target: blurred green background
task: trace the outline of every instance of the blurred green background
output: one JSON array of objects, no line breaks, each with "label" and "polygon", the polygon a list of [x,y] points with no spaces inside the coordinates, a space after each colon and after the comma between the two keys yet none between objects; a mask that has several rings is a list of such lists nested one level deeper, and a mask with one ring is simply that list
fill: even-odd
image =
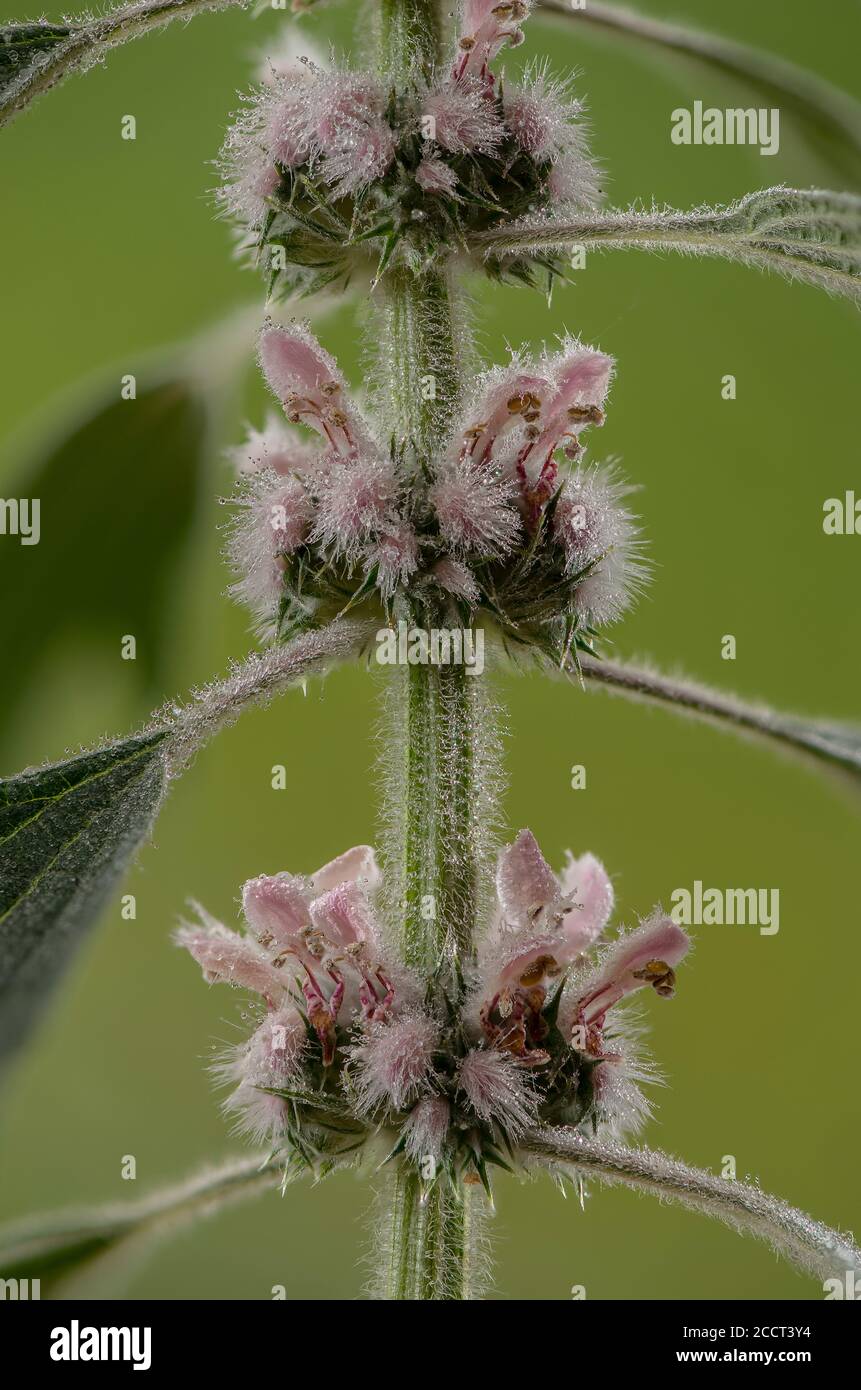
[{"label": "blurred green background", "polygon": [[[553,863],[569,848],[598,852],[615,876],[621,921],[690,883],[780,888],[781,932],[772,938],[745,927],[702,927],[674,1003],[648,1002],[654,1052],[670,1081],[645,1139],[716,1171],[729,1153],[746,1174],[830,1223],[859,1228],[857,1042],[859,809],[840,785],[700,726],[532,677],[505,678],[508,711],[506,825],[530,825]],[[646,599],[613,633],[614,649],[798,711],[851,719],[859,716],[858,579],[861,538],[822,535],[822,501],[861,483],[857,462],[857,313],[820,293],[728,265],[632,254],[595,257],[549,308],[537,294],[476,286],[483,352],[498,359],[507,342],[539,344],[565,326],[618,357],[608,423],[592,450],[618,456],[635,482],[657,572]],[[234,1035],[241,1005],[228,991],[208,991],[168,938],[188,894],[233,923],[239,884],[259,871],[307,870],[374,833],[374,681],[351,668],[244,719],[205,751],[177,785],[124,891],[137,894],[137,921],[121,920],[118,892],[5,1089],[0,1124],[0,1218],[79,1201],[128,1198],[242,1146],[227,1135],[204,1069],[213,1039]],[[21,471],[30,448],[127,371],[144,387],[153,373],[151,350],[186,337],[236,306],[261,304],[258,281],[231,261],[229,230],[210,213],[211,161],[258,48],[271,44],[285,18],[228,13],[173,27],[114,53],[104,66],[63,86],[1,133],[4,370],[0,376],[3,495],[29,495]],[[41,546],[13,549],[2,601],[46,633],[25,681],[5,640],[2,770],[7,773],[135,725],[153,704],[210,676],[251,645],[246,615],[226,598],[217,499],[230,485],[223,450],[265,403],[249,362],[248,385],[210,446],[186,555],[167,577],[161,660],[120,661],[120,636],[133,630],[103,597],[123,585],[123,555],[81,498],[44,517]],[[524,1186],[502,1177],[495,1226],[499,1297],[556,1300],[585,1283],[588,1298],[819,1298],[822,1291],[761,1248],[699,1218],[623,1191],[594,1191],[583,1214],[548,1184]],[[838,184],[786,116],[776,159],[746,148],[679,148],[669,143],[670,113],[679,104],[760,105],[762,98],[718,73],[533,19],[507,70],[546,50],[558,69],[580,68],[611,202],[713,203],[776,182]],[[350,1299],[361,1293],[369,1192],[347,1175],[314,1190],[300,1186],[225,1215],[166,1246],[130,1286],[132,1297],[266,1299],[277,1282],[291,1298]],[[649,13],[686,17],[798,60],[852,91],[861,36],[861,8],[844,0],[725,0],[719,5],[651,3]],[[135,529],[144,463],[118,450],[103,462],[117,526]],[[355,305],[344,303],[318,330],[355,381],[361,372]],[[75,576],[73,613],[61,572],[51,601],[32,602],[31,573],[62,535]],[[332,6],[303,23],[309,34],[349,45],[351,6]],[[587,790],[570,790],[571,764],[587,765]],[[288,790],[270,789],[272,764],[287,765]],[[121,1181],[122,1155],[137,1157],[137,1182]],[[721,400],[723,374],[737,376],[737,401]],[[737,661],[721,660],[721,637],[737,636]],[[124,114],[137,116],[137,140],[119,138]],[[3,18],[26,17],[4,0]]]}]

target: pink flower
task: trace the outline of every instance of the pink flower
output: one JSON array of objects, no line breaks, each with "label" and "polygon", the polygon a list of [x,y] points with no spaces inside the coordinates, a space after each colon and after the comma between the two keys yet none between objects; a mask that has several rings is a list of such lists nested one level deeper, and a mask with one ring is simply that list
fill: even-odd
[{"label": "pink flower", "polygon": [[434,580],[442,589],[456,597],[462,599],[472,606],[478,603],[480,596],[479,588],[470,570],[459,561],[451,557],[443,557],[434,566],[431,572]]},{"label": "pink flower", "polygon": [[420,1166],[422,1183],[486,1177],[485,1164],[514,1146],[534,1124],[563,1124],[616,1137],[638,1128],[651,1112],[639,1086],[657,1077],[638,1053],[638,1030],[620,1009],[609,1022],[607,1015],[632,993],[649,985],[664,998],[673,992],[676,968],[690,944],[684,932],[658,910],[637,929],[592,953],[613,908],[613,891],[604,868],[592,854],[568,859],[560,875],[553,873],[530,832],[523,829],[498,858],[496,916],[470,975],[465,1003],[449,977],[440,996],[390,956],[374,900],[381,879],[371,847],[356,846],[307,877],[284,872],[251,878],[242,889],[247,935],[234,934],[199,908],[200,925],[184,924],[176,936],[211,980],[232,983],[260,994],[265,1004],[251,1037],[221,1055],[213,1071],[232,1089],[224,1108],[255,1141],[277,1144],[295,1161],[316,1169],[352,1153],[382,1128],[401,1131],[389,1157]]},{"label": "pink flower", "polygon": [[[651,984],[662,996],[673,993],[675,968],[690,946],[685,932],[659,913],[606,949],[598,965],[588,966],[588,954],[606,927],[614,905],[613,889],[605,870],[594,856],[571,857],[559,877],[550,869],[530,831],[525,830],[500,854],[497,875],[498,916],[480,951],[470,1016],[472,1030],[482,1036],[487,1049],[515,1060],[519,1066],[538,1071],[551,1060],[548,1050],[551,1027],[545,1012],[552,992],[563,988],[559,1025],[578,1051],[602,1061],[612,1056],[620,1065],[624,1054],[605,1051],[602,1032],[607,1011],[633,991]],[[574,982],[564,985],[563,975],[574,966]],[[629,1084],[617,1078],[620,1097]]]},{"label": "pink flower", "polygon": [[368,894],[373,894],[381,884],[381,874],[373,848],[367,845],[362,845],[350,849],[329,862],[312,875],[310,881],[313,893],[322,894],[344,883],[355,882]]},{"label": "pink flower", "polygon": [[187,950],[201,967],[204,978],[208,983],[227,983],[251,990],[262,996],[270,1007],[276,1007],[285,994],[285,982],[266,956],[254,942],[231,931],[211,917],[201,905],[192,902],[192,906],[200,919],[201,925],[183,924],[175,935],[176,944]]},{"label": "pink flower", "polygon": [[336,197],[347,197],[382,176],[394,159],[395,137],[384,116],[387,94],[376,78],[368,74],[336,71],[318,75],[306,114],[307,126],[313,150],[319,159],[323,178],[332,185]]},{"label": "pink flower", "polygon": [[321,74],[313,65],[296,61],[280,75],[273,75],[268,84],[269,89],[261,101],[259,113],[263,145],[272,163],[288,169],[296,168],[306,163],[311,156],[313,148],[312,132],[308,129],[307,112]]},{"label": "pink flower", "polygon": [[641,543],[635,517],[623,503],[630,491],[612,468],[578,468],[565,482],[556,506],[553,524],[554,537],[564,550],[566,572],[584,576],[576,591],[575,602],[578,611],[589,623],[605,624],[619,617],[649,572],[641,556]]},{"label": "pink flower", "polygon": [[283,580],[283,557],[290,555],[307,537],[314,514],[313,502],[303,482],[297,477],[279,477],[268,471],[257,476],[240,501],[240,510],[232,526],[227,552],[240,577],[232,591],[265,617],[277,603]]},{"label": "pink flower", "polygon": [[487,466],[493,462],[517,480],[525,520],[534,524],[540,511],[556,490],[558,470],[553,454],[562,445],[574,457],[580,452],[579,435],[588,425],[603,423],[602,405],[609,386],[613,363],[611,358],[574,340],[566,340],[558,353],[544,356],[538,370],[526,371],[516,359],[508,369],[494,369],[479,381],[477,395],[462,429],[461,456]]},{"label": "pink flower", "polygon": [[436,514],[443,539],[457,553],[473,553],[480,558],[504,555],[512,549],[520,531],[520,519],[512,503],[516,495],[513,487],[494,470],[481,467],[468,459],[448,466],[429,491],[429,500]]},{"label": "pink flower", "polygon": [[348,401],[346,384],[333,359],[306,328],[296,325],[290,328],[267,327],[261,335],[259,349],[261,369],[270,387],[281,402],[290,423],[303,423],[315,430],[325,439],[333,456],[344,460],[355,457],[358,451],[373,448],[373,441],[363,419]]},{"label": "pink flower", "polygon": [[435,194],[452,195],[456,188],[458,179],[455,173],[439,156],[431,155],[423,157],[416,170],[415,177],[418,185],[424,192]]},{"label": "pink flower", "polygon": [[479,958],[478,994],[480,1023],[487,1041],[533,1066],[547,1060],[541,1045],[548,1031],[541,1016],[551,988],[569,966],[591,947],[608,922],[614,903],[612,885],[601,863],[591,854],[576,860],[570,856],[561,877],[553,873],[530,830],[521,830],[514,842],[499,855],[496,881],[498,912],[494,927],[481,948]]},{"label": "pink flower", "polygon": [[650,984],[661,997],[671,997],[675,988],[675,969],[690,948],[690,941],[686,933],[669,918],[656,911],[651,917],[635,930],[619,938],[606,952],[599,968],[579,991],[575,1007],[575,1017],[578,1022],[600,1029],[608,1010],[630,993]]},{"label": "pink flower", "polygon": [[446,83],[430,91],[424,99],[422,115],[432,119],[431,139],[444,149],[452,153],[476,153],[493,154],[504,137],[504,128],[492,101],[488,100],[484,85],[473,78],[466,78],[457,83]]},{"label": "pink flower", "polygon": [[532,0],[464,0],[462,12],[461,35],[458,44],[460,55],[453,68],[456,81],[471,76],[493,81],[487,67],[505,43],[515,46],[524,40],[519,24],[528,17]]},{"label": "pink flower", "polygon": [[223,156],[224,182],[216,198],[225,211],[236,216],[253,227],[258,227],[265,219],[271,199],[279,185],[280,176],[267,150],[250,149],[241,157]]},{"label": "pink flower", "polygon": [[218,198],[225,208],[254,228],[262,223],[281,180],[278,166],[292,168],[305,163],[311,155],[311,144],[305,121],[308,100],[315,81],[315,69],[296,62],[284,76],[271,75],[265,87],[257,91],[228,132],[219,160],[223,183]]},{"label": "pink flower", "polygon": [[351,1054],[355,1067],[359,1110],[368,1115],[384,1104],[400,1110],[411,1100],[428,1089],[433,1070],[433,1056],[439,1040],[439,1029],[435,1020],[423,1012],[413,1010],[389,1021],[369,1024],[365,1030],[364,1040],[353,1048]]},{"label": "pink flower", "polygon": [[225,1082],[239,1082],[223,1106],[225,1114],[238,1116],[237,1128],[258,1143],[271,1142],[285,1130],[288,1116],[287,1102],[270,1091],[301,1084],[303,1054],[307,1039],[305,1026],[299,1012],[290,1005],[268,1014],[248,1040],[231,1050],[215,1067],[216,1074]]},{"label": "pink flower", "polygon": [[451,1118],[451,1109],[448,1101],[438,1096],[426,1096],[419,1100],[408,1115],[404,1125],[406,1155],[419,1165],[429,1158],[438,1163],[442,1156]]},{"label": "pink flower", "polygon": [[415,995],[411,978],[400,968],[389,969],[381,957],[381,935],[370,897],[380,879],[372,851],[365,846],[349,851],[308,879],[285,873],[259,876],[243,885],[243,911],[252,935],[248,938],[230,931],[199,908],[203,927],[182,926],[175,939],[202,965],[207,980],[233,982],[261,994],[270,1009],[278,1008],[288,996],[297,997],[297,975],[302,982],[298,996],[321,1045],[323,1066],[332,1065],[337,1044],[340,1013],[377,1022],[388,1017],[396,1002],[408,1005]]},{"label": "pink flower", "polygon": [[240,474],[254,473],[269,469],[282,476],[290,474],[310,475],[316,467],[320,451],[302,442],[293,431],[288,430],[276,415],[270,411],[263,430],[249,428],[246,440],[228,452]]},{"label": "pink flower", "polygon": [[406,585],[417,569],[419,553],[417,538],[413,527],[407,522],[392,521],[385,524],[376,542],[369,548],[366,559],[366,572],[377,570],[377,586],[385,599],[390,599],[398,588]]},{"label": "pink flower", "polygon": [[549,80],[544,73],[539,73],[524,86],[506,85],[503,99],[506,124],[523,150],[539,160],[548,159],[568,142],[571,121],[582,113],[582,105]]},{"label": "pink flower", "polygon": [[460,1066],[457,1079],[459,1089],[463,1092],[476,1116],[487,1122],[496,1121],[502,1125],[510,1138],[515,1139],[536,1120],[536,1099],[524,1073],[510,1054],[492,1049],[481,1049],[468,1052]]},{"label": "pink flower", "polygon": [[390,461],[374,455],[365,455],[332,467],[318,485],[318,508],[314,539],[337,555],[344,555],[353,561],[368,542],[386,532],[395,538],[398,533],[395,516],[398,487],[394,467]]}]

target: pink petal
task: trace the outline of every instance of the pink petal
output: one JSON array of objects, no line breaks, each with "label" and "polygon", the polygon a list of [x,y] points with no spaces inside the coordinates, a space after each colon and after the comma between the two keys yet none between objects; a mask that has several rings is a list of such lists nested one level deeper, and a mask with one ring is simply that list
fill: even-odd
[{"label": "pink petal", "polygon": [[511,1138],[515,1138],[535,1120],[536,1102],[532,1091],[523,1071],[508,1054],[492,1049],[469,1051],[461,1064],[458,1074],[458,1087],[466,1096],[474,1112],[485,1121],[494,1119],[501,1123]]},{"label": "pink petal", "polygon": [[558,881],[543,856],[532,832],[526,829],[520,831],[514,843],[501,852],[498,862],[496,880],[497,892],[505,920],[512,925],[524,925],[535,919],[541,909],[558,899],[560,891]]},{"label": "pink petal", "polygon": [[524,37],[518,26],[529,14],[531,0],[467,0],[463,12],[463,37],[471,43],[464,49],[462,39],[460,55],[454,69],[454,76],[459,79],[465,76],[485,74],[487,65],[507,40],[515,46]]},{"label": "pink petal", "polygon": [[418,566],[419,547],[415,531],[409,523],[395,520],[388,524],[368,552],[365,565],[366,573],[377,570],[376,584],[385,598],[390,599],[399,587],[405,586]]},{"label": "pink petal", "polygon": [[373,443],[361,418],[346,398],[346,384],[334,360],[306,329],[296,326],[291,329],[268,327],[261,334],[259,352],[262,371],[272,390],[281,401],[291,422],[301,422],[318,431],[329,443],[336,454],[343,458],[352,457],[359,448],[373,448]]},{"label": "pink petal", "polygon": [[371,1112],[381,1103],[386,1103],[399,1110],[410,1100],[429,1089],[428,1083],[433,1069],[433,1054],[439,1042],[439,1030],[436,1021],[423,1013],[416,1011],[379,1025],[373,1025],[366,1030],[364,1041],[355,1048],[353,1054],[357,1064],[357,1083],[360,1110]]},{"label": "pink petal", "polygon": [[194,904],[205,924],[201,926],[186,924],[175,933],[175,942],[188,951],[201,967],[208,983],[222,982],[229,983],[257,992],[272,1005],[283,996],[284,986],[277,972],[253,941],[227,929]]},{"label": "pink petal", "polygon": [[597,975],[592,982],[589,992],[579,1001],[578,1016],[587,1024],[599,1020],[605,1012],[622,998],[648,984],[654,984],[660,994],[671,992],[672,980],[663,985],[664,967],[672,971],[685,955],[691,944],[687,934],[668,917],[656,913],[637,929],[619,940],[608,952]]},{"label": "pink petal", "polygon": [[541,413],[555,390],[546,376],[513,368],[500,375],[493,372],[486,392],[476,404],[464,429],[471,434],[481,431],[469,446],[473,456],[485,464],[499,457],[499,446],[503,438],[515,428],[523,428],[525,423],[535,424],[531,415],[536,415],[541,420]]},{"label": "pink petal", "polygon": [[439,1096],[428,1096],[419,1100],[406,1119],[403,1129],[406,1138],[405,1153],[419,1164],[429,1156],[438,1161],[442,1154],[450,1122],[450,1107],[448,1101]]},{"label": "pink petal", "polygon": [[505,132],[494,102],[489,100],[485,85],[481,80],[467,77],[458,82],[448,82],[428,94],[424,100],[422,114],[433,119],[433,141],[451,153],[477,152],[492,153],[503,139]]},{"label": "pink petal", "polygon": [[[564,435],[577,435],[591,423],[599,423],[601,416],[590,418],[588,411],[598,411],[606,398],[614,365],[613,359],[593,349],[578,344],[556,359],[556,391],[542,419],[542,433],[535,447],[535,453],[541,459],[556,447]],[[582,419],[570,417],[572,412],[584,411]]]},{"label": "pink petal", "polygon": [[439,158],[435,156],[426,157],[419,163],[415,174],[416,182],[423,191],[433,194],[453,194],[457,184],[457,177],[454,171]]},{"label": "pink petal", "polygon": [[612,914],[614,903],[613,887],[604,867],[594,855],[588,853],[576,859],[569,852],[568,861],[560,876],[562,893],[572,898],[575,905],[563,918],[562,930],[568,940],[577,944],[579,954],[585,951],[598,937]]},{"label": "pink petal", "polygon": [[344,947],[363,942],[375,943],[377,938],[376,920],[362,888],[355,882],[348,881],[340,884],[312,902],[310,910],[314,926],[337,946]]},{"label": "pink petal", "polygon": [[311,925],[311,918],[300,880],[287,872],[271,876],[262,875],[245,883],[242,890],[242,905],[247,922],[257,938],[267,942],[273,941],[282,949],[293,949],[302,930]]},{"label": "pink petal", "polygon": [[315,895],[322,895],[342,883],[352,881],[361,883],[369,893],[373,891],[381,882],[381,875],[373,847],[361,845],[350,849],[334,859],[316,871],[311,878],[311,885]]},{"label": "pink petal", "polygon": [[[561,933],[556,934],[549,932],[531,938],[525,949],[518,949],[516,954],[509,957],[502,967],[494,984],[493,992],[505,987],[522,985],[526,988],[552,983],[581,952],[579,946],[571,942]],[[524,984],[525,976],[529,977]]]},{"label": "pink petal", "polygon": [[439,476],[429,492],[429,500],[437,516],[443,538],[451,548],[466,552],[474,552],[481,558],[501,556],[511,550],[520,532],[520,518],[513,504],[516,495],[511,485],[497,473],[484,468],[472,460],[466,459],[451,465]]},{"label": "pink petal", "polygon": [[451,557],[444,557],[436,563],[431,572],[438,585],[448,593],[463,599],[471,605],[477,604],[480,596],[480,590],[470,570],[462,563]]},{"label": "pink petal", "polygon": [[302,330],[270,327],[263,331],[260,340],[260,359],[264,374],[275,394],[284,402],[296,394],[320,395],[321,389],[331,383],[343,390],[344,382],[333,358],[323,350],[310,333]]}]

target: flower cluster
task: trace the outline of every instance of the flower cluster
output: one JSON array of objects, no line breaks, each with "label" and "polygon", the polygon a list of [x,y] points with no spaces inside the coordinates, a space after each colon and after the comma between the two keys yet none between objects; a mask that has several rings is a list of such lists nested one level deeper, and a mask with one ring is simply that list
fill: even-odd
[{"label": "flower cluster", "polygon": [[[597,173],[586,148],[581,105],[566,82],[554,80],[544,68],[530,68],[520,84],[502,83],[488,67],[503,45],[519,43],[529,6],[524,0],[465,0],[456,57],[448,70],[429,81],[416,77],[408,91],[397,96],[371,73],[321,66],[307,58],[272,67],[229,131],[221,157],[220,207],[240,223],[243,247],[252,252],[269,276],[271,293],[311,292],[347,277],[374,254],[378,272],[399,258],[417,269],[431,260],[443,245],[464,248],[470,234],[485,231],[519,215],[565,204],[573,209],[593,208],[599,197]],[[504,274],[530,281],[539,262],[525,259],[506,261]],[[503,275],[502,263],[482,262],[492,274]]]},{"label": "flower cluster", "polygon": [[248,934],[233,933],[197,906],[200,925],[182,925],[176,940],[193,955],[209,982],[227,982],[255,992],[264,1004],[255,1032],[219,1060],[216,1074],[233,1088],[224,1107],[256,1141],[270,1143],[288,1166],[327,1171],[379,1134],[390,1155],[419,1166],[425,1180],[487,1181],[487,1163],[504,1163],[528,1128],[540,1123],[565,1124],[616,1136],[636,1129],[650,1110],[638,1084],[652,1075],[634,1049],[636,1039],[617,1004],[636,990],[650,986],[662,997],[673,995],[676,967],[689,947],[687,935],[658,911],[637,928],[594,951],[613,910],[613,889],[603,866],[590,854],[570,859],[560,876],[552,873],[529,830],[498,856],[496,911],[476,958],[424,987],[397,959],[376,909],[381,877],[371,848],[358,846],[307,878],[284,872],[246,882],[241,896]]},{"label": "flower cluster", "polygon": [[291,425],[304,425],[317,435],[316,448],[274,417],[234,452],[241,474],[239,507],[228,548],[238,577],[234,592],[252,607],[264,632],[288,636],[362,603],[387,608],[397,591],[434,597],[456,607],[465,622],[479,608],[513,642],[525,642],[565,659],[579,648],[590,649],[596,628],[620,616],[643,575],[635,521],[625,504],[626,489],[612,468],[585,464],[581,436],[588,427],[602,424],[613,359],[571,338],[533,364],[519,356],[478,378],[452,435],[425,466],[387,446],[355,406],[337,366],[304,327],[264,329],[259,347],[262,370]]}]

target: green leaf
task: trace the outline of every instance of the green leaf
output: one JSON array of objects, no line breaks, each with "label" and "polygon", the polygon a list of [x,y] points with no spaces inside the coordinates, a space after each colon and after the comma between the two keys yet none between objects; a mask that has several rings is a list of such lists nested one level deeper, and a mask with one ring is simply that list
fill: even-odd
[{"label": "green leaf", "polygon": [[312,673],[321,673],[336,661],[355,655],[369,643],[377,623],[337,622],[235,665],[227,677],[194,692],[188,704],[173,703],[149,732],[121,740],[61,762],[0,781],[0,1058],[22,1041],[86,931],[105,903],[127,863],[150,831],[169,777],[176,776],[206,741],[237,718],[250,704],[263,704]]},{"label": "green leaf", "polygon": [[182,1184],[150,1194],[140,1201],[78,1211],[60,1211],[26,1219],[0,1231],[0,1278],[41,1279],[41,1294],[117,1297],[117,1289],[152,1250],[178,1230],[274,1187],[277,1176],[286,1179],[282,1164],[259,1154],[205,1170]]},{"label": "green leaf", "polygon": [[761,740],[782,751],[801,755],[812,764],[839,774],[857,791],[861,786],[861,727],[799,717],[774,710],[764,704],[747,702],[732,694],[716,690],[678,675],[668,676],[653,669],[584,657],[581,661],[581,675],[585,682],[634,700],[663,706],[676,713],[700,719],[742,736]]},{"label": "green leaf", "polygon": [[106,14],[96,16],[86,15],[63,26],[28,24],[10,26],[0,30],[10,51],[8,64],[0,63],[0,125],[9,122],[19,112],[70,74],[87,70],[101,60],[113,47],[167,24],[176,18],[190,19],[201,12],[246,5],[248,0],[131,0]]},{"label": "green leaf", "polygon": [[165,787],[166,766],[162,746],[166,730],[124,740],[34,772],[28,772],[0,781],[0,1057],[20,1045],[88,928],[109,896],[125,866],[150,829]]},{"label": "green leaf", "polygon": [[844,1235],[754,1185],[713,1175],[710,1171],[693,1167],[665,1153],[644,1148],[632,1149],[612,1140],[596,1141],[571,1128],[546,1126],[527,1133],[520,1140],[521,1153],[535,1157],[557,1171],[577,1173],[655,1196],[662,1201],[671,1201],[718,1220],[739,1233],[763,1240],[790,1263],[822,1280],[848,1272],[861,1273],[861,1252],[848,1234]]},{"label": "green leaf", "polygon": [[136,400],[121,400],[118,383],[110,401],[101,395],[86,417],[34,452],[14,477],[4,477],[4,497],[40,499],[40,541],[28,546],[7,535],[0,545],[0,593],[27,595],[27,602],[4,603],[0,609],[0,648],[16,655],[0,688],[0,724],[14,704],[24,698],[51,641],[67,634],[102,639],[119,663],[121,638],[129,633],[136,638],[136,662],[128,664],[150,696],[163,685],[166,629],[164,613],[170,604],[170,585],[193,521],[207,435],[206,406],[196,390],[182,379],[171,379],[139,391]]},{"label": "green leaf", "polygon": [[472,238],[470,248],[494,259],[506,256],[516,257],[580,244],[597,250],[633,247],[650,251],[674,250],[686,254],[712,256],[775,272],[791,280],[812,284],[861,304],[861,196],[824,190],[798,190],[780,186],[752,193],[724,208],[704,207],[685,212],[672,209],[634,207],[581,216],[530,217]]},{"label": "green leaf", "polygon": [[11,24],[0,27],[0,97],[14,83],[22,78],[45,56],[55,47],[70,37],[72,30],[67,26],[50,24],[46,21],[34,23]]}]

